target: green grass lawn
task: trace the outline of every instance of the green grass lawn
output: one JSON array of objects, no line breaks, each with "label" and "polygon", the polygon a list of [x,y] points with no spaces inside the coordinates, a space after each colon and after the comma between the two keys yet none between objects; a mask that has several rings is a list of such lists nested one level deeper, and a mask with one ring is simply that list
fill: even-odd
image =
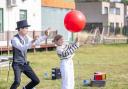
[{"label": "green grass lawn", "polygon": [[[76,54],[73,59],[74,60],[75,72],[75,89],[100,89],[98,88],[92,88],[84,86],[83,85],[83,81],[84,79],[88,79],[88,80],[93,77],[94,72],[95,72],[99,71],[104,72],[107,74],[107,78],[106,85],[104,88],[105,89],[128,89],[128,45],[124,44],[120,44],[118,45],[87,45],[80,48],[76,53]],[[34,53],[36,54],[30,53],[28,54],[28,58],[31,63],[31,65],[39,77],[41,82],[40,83],[36,88],[39,89],[61,89],[61,80],[51,80],[51,68],[55,67],[59,67],[59,63],[60,61],[58,57],[57,56],[55,51],[50,51],[46,52],[42,51],[44,52],[40,52]],[[3,69],[2,74],[2,76],[0,80],[0,89],[9,89],[9,86],[12,84],[13,80],[13,73],[12,68],[10,72],[9,83],[7,83],[6,79],[7,73],[7,69]],[[29,82],[29,79],[24,75],[22,75],[22,81],[20,87],[17,89],[21,89],[22,86]],[[49,78],[44,78],[44,73],[47,72],[48,72],[49,76]],[[79,61],[79,66],[78,64]]]}]

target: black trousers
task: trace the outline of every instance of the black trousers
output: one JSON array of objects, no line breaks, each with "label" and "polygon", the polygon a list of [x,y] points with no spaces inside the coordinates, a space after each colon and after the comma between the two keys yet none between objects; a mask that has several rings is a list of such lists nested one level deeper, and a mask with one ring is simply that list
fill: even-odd
[{"label": "black trousers", "polygon": [[40,81],[32,69],[29,64],[26,64],[22,65],[17,63],[13,63],[12,65],[14,73],[14,82],[11,87],[10,89],[17,89],[19,87],[21,80],[21,73],[24,73],[27,77],[31,79],[31,83],[30,81],[25,87],[27,89],[31,89],[37,85],[37,83],[38,85]]}]

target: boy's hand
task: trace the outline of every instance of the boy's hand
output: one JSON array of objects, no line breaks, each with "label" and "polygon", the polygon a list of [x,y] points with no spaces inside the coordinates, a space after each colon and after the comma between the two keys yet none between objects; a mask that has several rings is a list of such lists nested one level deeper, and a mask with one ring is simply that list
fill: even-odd
[{"label": "boy's hand", "polygon": [[49,35],[48,30],[45,30],[44,34],[47,36]]},{"label": "boy's hand", "polygon": [[50,30],[52,30],[52,27],[51,29],[50,27],[46,29],[44,33],[45,33],[46,36],[49,36],[50,34]]}]

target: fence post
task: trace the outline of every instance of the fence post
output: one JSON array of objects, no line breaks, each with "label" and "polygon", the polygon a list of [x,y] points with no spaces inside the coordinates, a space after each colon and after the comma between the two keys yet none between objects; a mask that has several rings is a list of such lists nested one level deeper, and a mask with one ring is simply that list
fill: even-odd
[{"label": "fence post", "polygon": [[10,54],[10,50],[9,43],[9,37],[10,35],[8,30],[7,33],[7,44],[8,56]]},{"label": "fence post", "polygon": [[[33,40],[35,36],[35,30],[33,30]],[[33,51],[35,54],[36,50],[35,47],[34,45]]]}]

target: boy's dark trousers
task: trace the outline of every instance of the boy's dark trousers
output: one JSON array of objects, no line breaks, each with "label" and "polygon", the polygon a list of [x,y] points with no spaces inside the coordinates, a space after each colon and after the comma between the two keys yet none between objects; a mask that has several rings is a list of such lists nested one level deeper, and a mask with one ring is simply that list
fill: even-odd
[{"label": "boy's dark trousers", "polygon": [[10,89],[18,89],[16,88],[20,85],[21,79],[21,73],[23,72],[27,77],[31,79],[31,83],[30,81],[25,87],[27,89],[31,89],[38,84],[40,83],[38,82],[40,82],[38,78],[32,69],[29,65],[29,63],[26,63],[22,65],[17,63],[12,63],[12,65],[14,72],[14,83],[12,85]]}]

